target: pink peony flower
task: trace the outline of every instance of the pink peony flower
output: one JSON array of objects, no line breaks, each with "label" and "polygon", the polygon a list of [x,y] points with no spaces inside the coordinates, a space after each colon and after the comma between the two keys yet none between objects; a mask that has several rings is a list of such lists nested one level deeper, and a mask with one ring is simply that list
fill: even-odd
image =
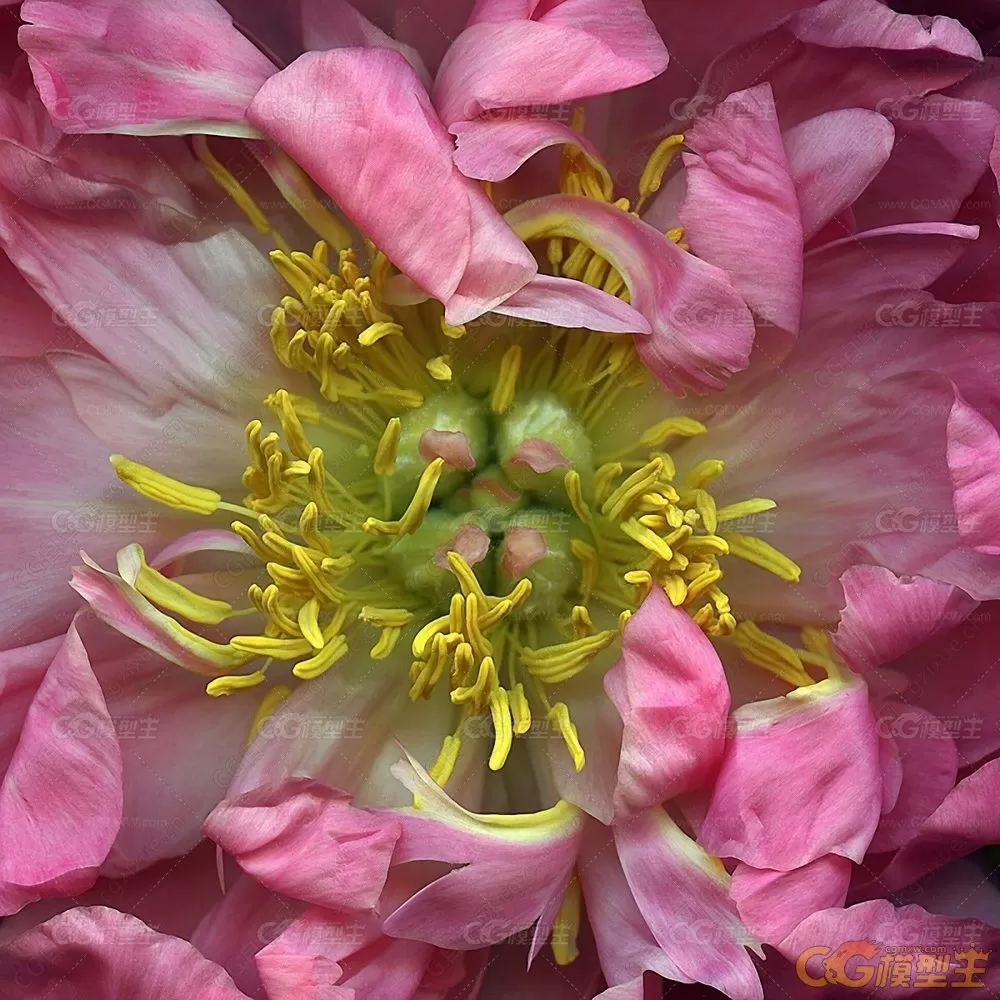
[{"label": "pink peony flower", "polygon": [[[875,0],[763,5],[489,1],[436,8],[301,0],[293,14],[267,3],[26,0],[0,98],[0,237],[11,331],[4,339],[3,601],[0,913],[11,914],[4,962],[20,994],[164,995],[391,998],[502,995],[530,989],[637,998],[662,980],[710,986],[737,1000],[844,976],[847,945],[944,947],[956,910],[948,879],[900,909],[917,881],[997,838],[993,768],[1000,718],[988,685],[992,602],[1000,599],[995,262],[1000,101],[994,65],[959,21],[896,13]],[[215,897],[207,837],[233,859],[224,897]],[[991,911],[966,944],[988,952],[995,936]],[[156,872],[164,905],[142,910]]]}]

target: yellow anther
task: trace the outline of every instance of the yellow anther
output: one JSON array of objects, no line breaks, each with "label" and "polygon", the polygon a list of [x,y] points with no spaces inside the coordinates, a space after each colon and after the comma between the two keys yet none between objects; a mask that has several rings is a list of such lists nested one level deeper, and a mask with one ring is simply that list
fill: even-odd
[{"label": "yellow anther", "polygon": [[236,691],[244,690],[258,686],[266,681],[265,674],[260,670],[246,675],[232,675],[215,678],[206,685],[206,693],[212,697],[216,697],[229,695]]},{"label": "yellow anther", "polygon": [[510,708],[513,719],[513,730],[516,735],[523,735],[531,729],[531,711],[522,683],[517,683],[511,689],[509,693]]},{"label": "yellow anther", "polygon": [[465,623],[465,600],[462,594],[452,594],[449,607],[449,627],[451,632],[460,634],[464,633]]},{"label": "yellow anther", "polygon": [[813,683],[812,679],[804,669],[801,659],[793,648],[776,637],[764,632],[753,621],[743,621],[737,626],[733,634],[733,640],[745,659],[773,673],[791,685],[802,686]]},{"label": "yellow anther", "polygon": [[401,422],[399,418],[393,416],[388,422],[379,440],[373,464],[374,473],[380,476],[392,476],[395,471],[398,444],[401,433]]},{"label": "yellow anther", "polygon": [[687,587],[687,596],[686,603],[692,602],[698,598],[722,578],[722,570],[715,568],[703,572],[688,582]]},{"label": "yellow anther", "polygon": [[236,636],[230,639],[230,644],[234,649],[251,654],[282,660],[290,660],[308,653],[312,651],[312,645],[304,638],[277,638],[258,635],[256,636]]},{"label": "yellow anther", "polygon": [[686,417],[671,417],[660,421],[641,435],[639,441],[640,445],[647,447],[659,447],[672,437],[692,437],[707,432],[706,426],[699,421]]},{"label": "yellow anther", "polygon": [[576,771],[581,771],[585,765],[586,757],[579,739],[577,728],[571,721],[568,708],[565,703],[557,702],[551,706],[547,714],[548,721],[556,725],[570,754]]},{"label": "yellow anther", "polygon": [[484,605],[475,593],[469,593],[466,598],[465,633],[478,658],[487,657],[493,654],[492,645],[482,632],[480,622],[480,613],[486,610]]},{"label": "yellow anther", "polygon": [[455,551],[448,551],[447,556],[449,566],[458,579],[462,593],[467,597],[471,594],[475,594],[484,607],[489,603],[472,569],[463,557]]},{"label": "yellow anther", "polygon": [[574,874],[567,885],[561,905],[552,927],[550,942],[553,955],[557,965],[566,966],[572,963],[579,955],[577,940],[580,928],[582,896],[580,879]]},{"label": "yellow anther", "polygon": [[454,655],[454,660],[453,677],[458,678],[465,679],[468,673],[475,664],[475,655],[472,646],[467,642],[461,642],[456,648]]},{"label": "yellow anther", "polygon": [[755,498],[724,506],[717,509],[717,521],[724,522],[740,519],[773,509],[777,506],[773,500],[761,498]]},{"label": "yellow anther", "polygon": [[312,448],[305,435],[300,421],[288,392],[282,388],[266,398],[265,402],[275,413],[281,423],[283,434],[292,452],[298,459],[307,460]]},{"label": "yellow anther", "polygon": [[246,741],[245,746],[249,746],[257,736],[266,722],[292,693],[292,688],[286,685],[274,685],[264,696],[258,708],[250,727]]},{"label": "yellow anther", "polygon": [[497,678],[495,664],[491,656],[486,656],[480,663],[476,681],[470,686],[458,687],[451,692],[450,699],[455,704],[461,704],[470,703],[476,708],[483,704],[497,685]]},{"label": "yellow anther", "polygon": [[338,635],[333,638],[311,658],[298,662],[292,669],[292,673],[297,677],[304,680],[313,679],[323,674],[348,652],[348,644],[346,638],[342,635]]},{"label": "yellow anther", "polygon": [[616,630],[606,630],[555,645],[536,650],[524,646],[521,652],[521,661],[532,675],[547,684],[560,683],[573,677],[588,665],[590,661],[617,639],[618,634]]},{"label": "yellow anther", "polygon": [[491,410],[497,414],[502,414],[509,408],[513,401],[516,390],[516,385],[522,361],[523,352],[519,345],[514,345],[505,352],[501,360],[496,382],[491,397]]},{"label": "yellow anther", "polygon": [[387,658],[393,651],[402,635],[402,629],[397,627],[383,628],[379,639],[370,651],[370,655],[373,660],[381,660]]},{"label": "yellow anther", "polygon": [[439,457],[429,464],[423,471],[413,497],[399,521],[386,522],[376,518],[368,518],[363,525],[363,531],[373,534],[404,535],[412,534],[422,523],[432,501],[434,492],[445,464],[443,459]]},{"label": "yellow anther", "polygon": [[[528,578],[522,578],[505,597],[499,599],[498,607],[509,602],[512,610],[521,606],[531,594],[533,589],[533,584]],[[482,617],[481,621],[489,620],[487,615]],[[502,617],[508,612],[504,612]]]},{"label": "yellow anther", "polygon": [[795,562],[768,543],[757,537],[730,532],[725,532],[720,535],[728,544],[730,554],[753,564],[772,573],[785,581],[794,583],[800,581],[801,569]]},{"label": "yellow anther", "polygon": [[691,535],[682,544],[685,554],[691,557],[717,556],[730,554],[731,550],[729,543],[726,538],[720,535]]},{"label": "yellow anther", "polygon": [[710,534],[714,534],[718,526],[718,516],[715,501],[711,494],[703,489],[695,489],[690,498],[701,519],[704,530]]},{"label": "yellow anther", "polygon": [[624,573],[623,578],[626,583],[633,585],[637,588],[637,595],[636,602],[641,604],[651,591],[653,583],[652,575],[647,570],[634,570]]},{"label": "yellow anther", "polygon": [[633,517],[620,523],[619,528],[624,533],[660,559],[668,562],[673,556],[673,552],[669,545],[658,535],[648,527],[640,523]]},{"label": "yellow anther", "polygon": [[361,346],[368,347],[377,343],[386,336],[398,336],[404,334],[404,328],[399,324],[392,322],[376,322],[367,327],[358,337],[358,342]]},{"label": "yellow anther", "polygon": [[205,597],[195,592],[147,565],[143,548],[134,542],[118,554],[118,564],[120,575],[131,583],[136,590],[155,604],[189,620],[204,624],[218,624],[234,612],[232,606],[226,602]]},{"label": "yellow anther", "polygon": [[582,522],[586,524],[592,523],[592,513],[589,506],[583,498],[581,477],[576,470],[571,470],[564,476],[564,486],[571,505],[574,511]]},{"label": "yellow anther", "polygon": [[202,515],[212,514],[218,509],[222,501],[221,495],[207,488],[191,486],[165,475],[137,462],[131,461],[118,454],[110,455],[110,461],[119,479],[147,498],[172,508]]},{"label": "yellow anther", "polygon": [[447,355],[440,355],[427,361],[425,365],[426,369],[429,373],[436,381],[447,382],[451,381],[453,373],[450,363],[450,357]]},{"label": "yellow anther", "polygon": [[598,504],[611,488],[612,483],[623,473],[623,466],[617,462],[611,462],[603,465],[596,471],[593,483],[593,498]]},{"label": "yellow anther", "polygon": [[320,513],[329,514],[333,512],[333,507],[326,492],[326,475],[322,448],[315,447],[310,453],[308,460],[310,471],[308,479],[308,488],[311,500],[316,504]]},{"label": "yellow anther", "polygon": [[572,611],[572,624],[575,638],[580,638],[594,634],[595,630],[593,622],[588,610],[585,606],[579,605],[575,605]]},{"label": "yellow anther", "polygon": [[581,563],[581,577],[580,588],[582,596],[585,601],[589,600],[598,580],[600,566],[597,553],[593,546],[578,539],[573,539],[570,543],[571,554]]},{"label": "yellow anther", "polygon": [[659,191],[664,174],[684,144],[684,135],[675,134],[667,137],[660,142],[649,158],[643,170],[638,187],[640,197],[635,210],[639,211],[649,196]]},{"label": "yellow anther", "polygon": [[402,609],[390,608],[381,608],[369,606],[364,606],[359,611],[358,618],[362,621],[380,628],[402,628],[409,624],[416,618],[412,612]]},{"label": "yellow anther", "polygon": [[489,766],[491,770],[498,771],[504,766],[512,746],[513,732],[511,712],[508,693],[504,688],[499,687],[489,696],[489,704],[494,730],[494,745],[489,760]]},{"label": "yellow anther", "polygon": [[424,625],[417,633],[412,642],[411,649],[413,656],[419,660],[424,660],[428,652],[428,648],[436,635],[449,631],[450,618],[446,615],[433,620]]},{"label": "yellow anther", "polygon": [[[480,612],[478,623],[480,629],[484,632],[495,626],[505,618],[522,602],[513,600],[509,598],[502,598],[491,609],[485,612]],[[525,580],[521,582],[527,583],[530,592],[530,581]],[[519,597],[523,589],[516,595]]]},{"label": "yellow anther", "polygon": [[684,478],[686,485],[692,489],[700,489],[723,473],[726,463],[717,459],[707,459],[700,462],[687,473]]},{"label": "yellow anther", "polygon": [[653,459],[627,477],[610,495],[602,505],[602,511],[611,521],[617,521],[623,516],[630,505],[638,499],[648,490],[655,486],[663,471],[663,461],[658,457]]},{"label": "yellow anther", "polygon": [[462,745],[461,738],[457,735],[449,735],[444,738],[441,750],[438,756],[428,772],[429,776],[441,787],[446,785],[452,774]]},{"label": "yellow anther", "polygon": [[[302,538],[311,549],[329,555],[333,554],[331,545],[318,529],[318,509],[316,504],[311,501],[304,508],[299,520],[299,532]],[[352,558],[344,554],[336,557],[345,564],[345,568],[353,562]]]},{"label": "yellow anther", "polygon": [[672,606],[680,607],[687,602],[687,586],[682,577],[676,574],[668,574],[662,581],[662,587]]},{"label": "yellow anther", "polygon": [[459,339],[465,336],[467,331],[465,325],[451,325],[445,322],[443,315],[440,322],[440,327],[443,334],[450,339],[455,340]]},{"label": "yellow anther", "polygon": [[300,300],[307,301],[312,297],[312,292],[315,282],[311,276],[300,268],[284,250],[271,250],[269,254],[272,265],[282,278],[295,293]]},{"label": "yellow anther", "polygon": [[836,660],[837,656],[830,638],[830,634],[825,630],[811,626],[806,626],[801,629],[800,634],[804,647],[811,652],[830,660]]},{"label": "yellow anther", "polygon": [[313,597],[304,603],[298,611],[297,623],[304,637],[316,651],[324,647],[324,638],[318,623],[319,605],[317,598]]},{"label": "yellow anther", "polygon": [[622,633],[633,615],[632,611],[626,609],[619,614],[617,622],[617,628],[620,634]]}]

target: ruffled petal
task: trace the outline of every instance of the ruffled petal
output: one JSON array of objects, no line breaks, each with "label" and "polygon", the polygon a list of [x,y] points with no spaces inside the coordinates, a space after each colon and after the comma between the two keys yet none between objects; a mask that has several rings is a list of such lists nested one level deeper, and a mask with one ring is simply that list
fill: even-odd
[{"label": "ruffled petal", "polygon": [[619,271],[629,288],[631,305],[646,317],[653,332],[636,343],[643,360],[672,391],[680,392],[686,386],[701,391],[721,388],[728,376],[747,367],[755,329],[750,311],[723,271],[680,249],[653,227],[611,205],[576,196],[558,195],[528,201],[507,213],[506,220],[525,241],[561,236],[573,238],[591,247]]},{"label": "ruffled petal", "polygon": [[737,865],[732,875],[731,892],[741,917],[750,931],[767,944],[777,944],[803,920],[819,910],[843,906],[847,895],[852,866],[848,859],[835,855],[826,855],[815,860],[803,867],[784,872],[755,869],[742,863]]},{"label": "ruffled petal", "polygon": [[725,271],[750,307],[764,319],[794,334],[798,331],[801,305],[803,232],[797,195],[782,141],[770,86],[763,85],[731,95],[721,104],[699,120],[684,136],[694,154],[684,154],[687,194],[679,216],[694,254]]},{"label": "ruffled petal", "polygon": [[1000,464],[1000,435],[986,417],[959,397],[952,407],[948,421],[947,459],[954,490],[954,505],[958,520],[959,535],[965,543],[978,551],[991,555],[1000,555],[1000,484],[996,481]]},{"label": "ruffled petal", "polygon": [[26,24],[19,33],[19,44],[28,53],[37,87],[55,123],[66,132],[114,132],[143,135],[190,132],[229,135],[255,135],[245,124],[245,114],[251,98],[276,67],[235,28],[229,15],[215,0],[185,0],[168,8],[154,0],[27,0],[20,10]]},{"label": "ruffled petal", "polygon": [[54,1000],[77,1000],[82,996],[114,1000],[132,1000],[140,995],[146,1000],[177,1000],[186,996],[216,1000],[247,1000],[228,975],[186,941],[156,932],[138,919],[106,907],[82,907],[70,910],[25,933],[0,950],[0,975],[10,1000],[28,1000],[43,995]]},{"label": "ruffled petal", "polygon": [[71,626],[45,675],[24,718],[23,729],[0,788],[0,825],[4,829],[5,847],[0,864],[0,913],[14,913],[27,903],[49,895],[71,895],[90,888],[122,820],[122,759],[106,704],[75,626]]},{"label": "ruffled petal", "polygon": [[265,84],[250,107],[249,119],[299,162],[363,232],[406,274],[427,292],[445,304],[448,323],[462,324],[491,309],[526,283],[538,271],[534,259],[504,223],[479,185],[463,177],[452,161],[452,145],[414,71],[398,53],[384,49],[345,49],[304,55]]},{"label": "ruffled petal", "polygon": [[703,786],[717,768],[723,753],[730,699],[725,673],[710,641],[684,610],[673,608],[661,590],[654,588],[623,632],[621,660],[605,676],[605,690],[623,718],[624,730],[615,799],[615,813],[620,822],[683,792]]},{"label": "ruffled petal", "polygon": [[491,3],[478,3],[468,27],[450,46],[437,74],[433,93],[435,106],[445,124],[472,119],[490,108],[553,105],[621,90],[650,80],[667,68],[667,51],[638,0],[560,0],[545,5],[544,13],[532,21],[538,1],[512,7],[503,1],[494,12]]},{"label": "ruffled petal", "polygon": [[828,112],[810,119],[788,130],[782,137],[790,172],[794,182],[801,214],[804,240],[808,241],[829,222],[852,205],[884,167],[893,150],[894,128],[886,117],[873,111],[855,108]]},{"label": "ruffled petal", "polygon": [[736,858],[756,868],[790,871],[832,852],[860,863],[877,825],[881,809],[879,741],[869,706],[867,687],[860,678],[847,674],[795,690],[782,698],[740,706],[733,714],[735,728],[700,831],[700,843],[717,856]]}]

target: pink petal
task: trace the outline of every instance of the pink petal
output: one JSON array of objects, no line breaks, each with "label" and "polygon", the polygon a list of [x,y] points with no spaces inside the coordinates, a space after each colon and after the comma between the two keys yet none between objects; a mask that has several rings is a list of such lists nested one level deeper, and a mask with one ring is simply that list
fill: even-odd
[{"label": "pink petal", "polygon": [[735,732],[722,765],[700,833],[700,841],[713,855],[736,858],[754,867],[790,871],[832,852],[860,863],[876,827],[881,809],[879,742],[869,705],[867,688],[860,678],[847,675],[800,688],[785,697],[742,706],[733,712]]},{"label": "pink petal", "polygon": [[150,566],[161,570],[189,555],[209,551],[251,555],[252,551],[246,543],[233,532],[228,530],[208,529],[189,532],[166,545],[147,561]]},{"label": "pink petal", "polygon": [[[789,962],[796,963],[809,950],[801,972],[818,980],[813,986],[823,983],[825,970],[828,982],[866,995],[881,993],[875,987],[877,969],[881,958],[891,953],[890,949],[904,949],[946,956],[944,979],[953,986],[963,978],[957,971],[964,962],[956,954],[970,947],[988,954],[998,945],[997,929],[972,920],[950,920],[914,905],[895,908],[889,901],[880,899],[841,909],[821,910],[804,920],[780,945],[779,950]],[[986,970],[985,976],[978,976],[972,981],[987,984],[987,991],[997,988],[995,968],[988,963],[977,966]],[[908,984],[895,986],[892,992],[904,997],[919,996],[925,992]]]},{"label": "pink petal", "polygon": [[988,419],[958,396],[953,406],[948,421],[948,445],[947,458],[954,488],[954,505],[958,520],[958,531],[964,542],[979,551],[991,555],[1000,554],[1000,495],[994,472],[1000,465],[1000,435]]},{"label": "pink petal", "polygon": [[450,129],[456,138],[455,164],[466,176],[489,181],[500,181],[509,177],[530,158],[542,150],[557,145],[571,145],[582,151],[599,170],[605,170],[600,152],[585,136],[561,122],[539,116],[531,118],[531,111],[500,112],[470,121],[455,122]]},{"label": "pink petal", "polygon": [[448,544],[441,546],[433,558],[433,562],[442,569],[450,571],[450,564],[447,557],[449,551],[454,551],[460,554],[470,566],[475,566],[486,558],[491,544],[490,537],[484,530],[477,525],[471,523],[462,525]]},{"label": "pink petal", "polygon": [[10,1000],[27,1000],[44,995],[52,1000],[78,1000],[82,997],[99,997],[103,1000],[130,1000],[141,995],[145,1000],[177,1000],[182,997],[198,997],[207,1000],[248,1000],[222,969],[204,957],[188,942],[154,931],[138,919],[105,907],[82,907],[68,911],[21,935],[0,951],[0,973]]},{"label": "pink petal", "polygon": [[794,182],[802,218],[803,236],[806,242],[832,220],[852,205],[884,167],[893,150],[894,128],[885,117],[875,112],[858,108],[828,112],[795,126],[782,136],[790,172]]},{"label": "pink petal", "polygon": [[512,527],[505,532],[500,562],[504,572],[514,579],[520,579],[528,569],[546,557],[547,549],[544,533],[536,528]]},{"label": "pink petal", "polygon": [[525,438],[507,461],[512,465],[525,465],[537,474],[545,474],[559,468],[570,468],[572,464],[557,445],[547,440],[540,438]]},{"label": "pink petal", "polygon": [[[730,894],[729,878],[716,860],[705,853],[678,828],[665,811],[657,807],[649,810],[623,826],[615,827],[615,842],[626,878],[643,916],[658,944],[681,971],[694,980],[717,988],[735,1000],[762,1000],[761,982],[745,947],[758,945],[742,923]],[[684,928],[699,928],[698,934],[684,933]],[[711,941],[711,948],[705,948],[705,938]]]},{"label": "pink petal", "polygon": [[722,758],[730,698],[724,670],[713,646],[685,611],[672,607],[664,594],[655,587],[624,629],[621,660],[605,675],[604,688],[623,719],[624,731],[615,798],[615,813],[620,821],[686,791],[702,786],[713,774]]},{"label": "pink petal", "polygon": [[419,441],[418,450],[421,458],[428,463],[439,457],[443,458],[446,464],[454,468],[468,471],[476,468],[476,460],[471,450],[468,438],[465,433],[458,431],[445,431],[432,429],[423,432]]},{"label": "pink petal", "polygon": [[538,3],[525,4],[517,13],[506,7],[496,18],[489,15],[486,5],[479,4],[468,28],[451,44],[435,79],[434,102],[445,125],[475,118],[484,110],[499,107],[554,105],[632,87],[656,76],[667,67],[667,51],[638,0],[616,0],[611,4],[597,0],[563,0],[548,4],[538,20],[530,20]]},{"label": "pink petal", "polygon": [[1000,760],[991,760],[958,783],[916,831],[914,836],[895,855],[879,877],[887,889],[897,889],[910,884],[922,876],[987,844],[996,843],[1000,834],[1000,823],[995,806],[1000,788]]},{"label": "pink petal", "polygon": [[0,690],[3,696],[0,700],[0,775],[6,772],[16,749],[27,713],[49,666],[65,641],[65,636],[58,636],[44,641],[10,649],[0,653]]},{"label": "pink petal", "polygon": [[92,885],[122,819],[122,760],[105,702],[75,627],[71,626],[37,691],[25,718],[20,738],[0,787],[0,824],[5,832],[5,848],[0,865],[0,912],[8,914],[43,896],[77,894]]},{"label": "pink petal", "polygon": [[684,137],[695,154],[684,154],[687,194],[680,217],[694,254],[725,271],[751,308],[763,318],[794,334],[798,331],[801,299],[803,231],[796,191],[782,142],[770,86],[766,84],[732,95],[692,127]]},{"label": "pink petal", "polygon": [[[414,861],[441,861],[457,866],[416,893],[384,920],[384,931],[391,936],[429,942],[441,948],[467,950],[472,933],[477,945],[493,944],[537,922],[532,950],[546,938],[557,913],[575,861],[582,822],[580,812],[564,801],[548,811],[523,817],[512,825],[495,817],[473,814],[456,805],[411,758],[394,766],[393,772],[420,800],[420,809],[398,809],[390,812],[403,829],[392,860],[395,866]],[[530,838],[518,830],[532,829]]]},{"label": "pink petal", "polygon": [[920,707],[884,700],[877,708],[877,726],[882,737],[892,741],[898,749],[902,778],[898,793],[890,810],[884,813],[869,848],[871,854],[883,853],[895,850],[917,835],[922,824],[942,802],[955,785],[959,765],[956,745],[940,720]]},{"label": "pink petal", "polygon": [[852,668],[863,673],[888,663],[964,620],[977,603],[958,588],[919,577],[901,579],[884,567],[861,565],[850,567],[841,577],[846,604],[841,612],[840,623],[833,637],[835,644]]},{"label": "pink petal", "polygon": [[108,131],[142,135],[192,132],[224,134],[253,134],[245,124],[245,113],[252,97],[275,69],[271,62],[237,31],[225,10],[213,0],[183,0],[168,9],[154,0],[27,0],[20,12],[27,25],[19,33],[19,44],[28,53],[38,89],[55,123],[66,132]]},{"label": "pink petal", "polygon": [[581,197],[558,195],[532,200],[508,212],[505,218],[522,238],[530,240],[551,236],[567,236],[592,246],[620,272],[629,289],[631,304],[647,318],[654,332],[636,343],[643,360],[673,392],[688,386],[701,390],[723,387],[726,377],[747,366],[754,331],[751,314],[723,271],[682,250],[654,228],[612,206]]},{"label": "pink petal", "polygon": [[[452,162],[452,145],[413,69],[397,53],[384,49],[345,49],[305,55],[264,84],[248,112],[251,121],[272,137],[332,196],[350,219],[405,273],[426,291],[444,303],[449,323],[464,323],[491,309],[527,282],[537,270],[533,257],[507,228],[480,187],[462,176]],[[450,211],[443,217],[438,209],[446,203]]]},{"label": "pink petal", "polygon": [[803,920],[817,911],[831,907],[842,907],[846,898],[852,865],[847,859],[836,855],[825,855],[803,867],[783,872],[756,869],[740,863],[733,873],[731,891],[741,917],[751,931],[767,944],[777,944]]},{"label": "pink petal", "polygon": [[308,903],[353,909],[370,909],[375,905],[384,884],[399,830],[389,814],[380,816],[351,806],[348,795],[307,779],[293,779],[222,801],[203,824],[206,834],[236,859],[242,869],[272,890]]},{"label": "pink petal", "polygon": [[502,303],[494,307],[494,312],[519,318],[569,328],[581,328],[612,333],[649,333],[652,328],[642,313],[620,299],[583,282],[555,276],[538,275]]}]

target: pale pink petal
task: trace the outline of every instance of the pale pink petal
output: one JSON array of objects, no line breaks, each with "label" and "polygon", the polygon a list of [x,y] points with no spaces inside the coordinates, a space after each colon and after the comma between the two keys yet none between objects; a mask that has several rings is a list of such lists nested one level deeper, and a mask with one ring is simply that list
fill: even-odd
[{"label": "pale pink petal", "polygon": [[801,301],[803,232],[796,190],[783,146],[770,86],[766,84],[732,95],[692,127],[684,136],[694,154],[683,154],[688,192],[679,216],[694,254],[724,270],[750,307],[764,319],[792,333],[798,332]]},{"label": "pale pink petal", "polygon": [[898,702],[884,701],[877,706],[877,726],[882,737],[896,745],[901,768],[901,781],[898,793],[890,809],[883,814],[869,848],[871,854],[885,853],[897,849],[918,834],[922,824],[942,802],[955,785],[959,764],[956,746],[941,720],[922,708]]},{"label": "pale pink petal", "polygon": [[519,318],[569,328],[581,328],[610,333],[650,333],[651,326],[643,314],[622,300],[586,283],[557,276],[539,275],[494,308],[494,312]]},{"label": "pale pink petal", "polygon": [[447,51],[435,80],[434,102],[445,124],[472,119],[489,108],[560,104],[631,87],[655,77],[667,67],[667,51],[638,0],[561,0],[547,4],[538,20],[529,20],[538,3],[527,4],[516,14],[506,9],[501,18],[490,17],[478,8],[472,22]]},{"label": "pale pink petal", "polygon": [[82,996],[108,1000],[177,1000],[197,997],[201,1000],[247,1000],[224,971],[204,957],[188,942],[155,931],[136,918],[105,907],[83,907],[70,910],[21,935],[0,951],[0,977],[5,983],[6,996],[12,1000],[31,1000],[43,995],[51,1000],[79,1000]]},{"label": "pale pink petal", "polygon": [[729,691],[722,665],[710,641],[684,610],[673,607],[660,589],[654,588],[624,629],[620,661],[605,675],[604,688],[623,719],[624,729],[614,806],[619,821],[708,782],[722,759],[730,700]]},{"label": "pale pink petal", "polygon": [[993,760],[980,767],[957,784],[917,829],[914,836],[895,855],[880,876],[883,886],[889,889],[898,889],[949,862],[958,859],[987,844],[997,843],[1000,836],[1000,822],[995,805],[1000,789],[1000,760]]},{"label": "pale pink petal", "polygon": [[860,565],[849,568],[841,577],[846,603],[840,614],[840,622],[833,638],[838,649],[853,669],[863,673],[888,663],[964,620],[977,603],[958,588],[920,577],[900,578],[884,567]]},{"label": "pale pink petal", "polygon": [[856,108],[828,112],[795,126],[782,135],[790,173],[794,182],[801,213],[804,239],[808,241],[830,221],[852,205],[884,167],[893,150],[894,128],[884,116],[872,111]]},{"label": "pale pink petal", "polygon": [[205,833],[236,859],[243,870],[274,891],[306,902],[328,906],[362,910],[374,907],[387,876],[390,860],[400,830],[390,814],[379,815],[351,806],[348,795],[307,779],[291,779],[278,785],[266,786],[220,803],[204,823]]},{"label": "pale pink petal", "polygon": [[825,855],[802,867],[785,872],[756,869],[741,863],[736,866],[732,876],[731,891],[741,918],[752,932],[767,944],[777,944],[803,920],[818,910],[843,906],[847,893],[851,870],[851,861],[836,855]]},{"label": "pale pink petal", "polygon": [[[943,965],[945,981],[953,986],[963,978],[957,969],[965,963],[956,954],[968,947],[988,954],[996,948],[1000,938],[997,929],[973,920],[951,920],[914,905],[895,908],[888,900],[879,899],[840,909],[820,910],[803,921],[780,945],[779,950],[789,962],[796,963],[809,950],[801,964],[801,974],[816,980],[809,985],[817,988],[823,982],[850,988],[854,994],[881,994],[884,990],[876,988],[876,972],[881,958],[894,949],[914,949],[947,957]],[[996,966],[988,962],[977,965],[985,973],[972,980],[986,986],[985,992],[992,992],[997,986]],[[926,995],[912,980],[893,988],[892,993],[904,997]]]},{"label": "pale pink petal", "polygon": [[[455,164],[467,176],[488,181],[500,181],[509,177],[530,158],[543,149],[558,145],[571,145],[583,152],[592,164],[606,175],[606,170],[600,152],[584,135],[561,122],[541,117],[531,117],[530,112],[513,111],[508,113],[500,112],[470,121],[455,122],[450,129],[456,138]],[[608,195],[612,193],[610,189],[611,179],[607,177]]]},{"label": "pale pink petal", "polygon": [[948,421],[948,447],[947,458],[954,488],[954,505],[958,520],[958,531],[964,542],[979,551],[991,555],[1000,554],[1000,495],[995,477],[1000,464],[1000,434],[985,416],[958,397],[953,405]]},{"label": "pale pink petal", "polygon": [[147,561],[152,568],[161,570],[187,556],[205,551],[220,552],[248,555],[252,552],[247,544],[235,533],[227,530],[209,529],[189,532],[166,545]]},{"label": "pale pink petal", "polygon": [[[615,842],[626,878],[636,902],[657,943],[682,972],[692,979],[720,990],[735,1000],[761,1000],[763,995],[760,979],[745,948],[759,945],[741,921],[730,893],[730,880],[721,865],[684,834],[664,810],[657,807],[614,829]],[[711,947],[705,948],[704,939],[711,941]]]},{"label": "pale pink petal", "polygon": [[739,859],[753,867],[789,871],[830,853],[861,861],[877,825],[881,809],[879,740],[869,706],[867,687],[860,678],[847,674],[798,689],[782,698],[742,706],[733,712],[735,727],[700,833],[700,842],[715,855]]},{"label": "pale pink petal", "polygon": [[0,825],[5,831],[5,847],[0,864],[0,912],[8,914],[44,896],[77,894],[92,885],[122,820],[122,760],[105,701],[75,627],[71,627],[43,679],[26,714],[20,738],[0,787]]},{"label": "pale pink petal", "polygon": [[656,229],[610,205],[576,196],[560,195],[535,199],[508,212],[505,218],[521,237],[528,241],[554,236],[566,236],[592,246],[620,272],[628,287],[632,306],[645,316],[654,332],[637,340],[637,347],[644,361],[672,391],[681,391],[685,385],[701,391],[724,386],[726,377],[747,367],[754,331],[751,313],[723,271],[680,249]]},{"label": "pale pink petal", "polygon": [[547,811],[510,820],[505,817],[480,816],[463,809],[450,799],[415,762],[409,759],[394,766],[394,773],[420,801],[420,809],[398,809],[389,813],[403,828],[392,859],[395,866],[414,861],[442,861],[458,866],[420,890],[385,919],[383,927],[390,936],[429,942],[441,948],[468,949],[470,933],[477,932],[476,945],[493,944],[536,923],[534,942],[544,942],[555,918],[572,871],[582,825],[582,813],[564,801]]},{"label": "pale pink petal", "polygon": [[375,47],[392,49],[399,52],[413,68],[426,88],[430,89],[432,81],[424,62],[417,50],[385,33],[346,0],[300,0],[299,15],[302,27],[302,44],[305,51],[344,48],[362,48]]},{"label": "pale pink petal", "polygon": [[[251,121],[273,138],[333,197],[348,217],[406,274],[426,291],[444,303],[449,323],[464,323],[487,311],[525,284],[537,270],[533,257],[503,222],[479,185],[463,177],[452,162],[452,144],[414,71],[398,53],[384,49],[343,49],[305,55],[267,82],[255,98],[249,113]],[[450,209],[443,217],[438,209],[446,203]]]},{"label": "pale pink petal", "polygon": [[118,132],[143,135],[191,132],[225,134],[254,134],[245,124],[245,113],[252,97],[276,67],[237,31],[225,10],[213,0],[185,0],[168,8],[152,0],[27,0],[20,12],[27,25],[19,32],[19,43],[29,56],[36,85],[55,123],[66,132]]}]

